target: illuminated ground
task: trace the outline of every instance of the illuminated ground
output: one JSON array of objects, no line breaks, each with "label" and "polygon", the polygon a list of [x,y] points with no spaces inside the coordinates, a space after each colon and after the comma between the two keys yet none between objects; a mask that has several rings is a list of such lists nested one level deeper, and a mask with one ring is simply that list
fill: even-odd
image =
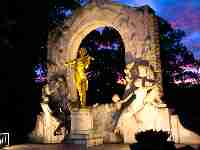
[{"label": "illuminated ground", "polygon": [[[47,145],[39,144],[26,144],[24,145],[14,145],[10,147],[5,148],[5,149],[10,150],[85,150],[85,147],[80,145],[64,144],[45,144]],[[117,150],[115,149],[120,150],[130,150],[129,145],[117,144],[105,144],[107,145],[102,145],[89,148],[87,149],[90,150]]]},{"label": "illuminated ground", "polygon": [[[62,144],[25,144],[23,145],[15,145],[8,147],[7,147],[3,149],[12,150],[83,150],[85,149],[84,146],[78,145]],[[129,145],[127,144],[104,144],[102,145],[88,148],[88,150],[130,150]],[[199,150],[200,149],[200,145],[191,145],[195,150]],[[185,146],[186,145],[176,144],[177,149],[178,149]]]}]

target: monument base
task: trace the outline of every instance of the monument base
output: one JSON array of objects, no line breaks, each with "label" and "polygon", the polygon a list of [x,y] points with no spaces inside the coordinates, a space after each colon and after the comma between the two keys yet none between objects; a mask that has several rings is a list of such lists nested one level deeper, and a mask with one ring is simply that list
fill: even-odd
[{"label": "monument base", "polygon": [[103,137],[100,133],[96,132],[96,131],[93,127],[93,117],[91,113],[90,109],[86,108],[81,108],[80,110],[71,112],[71,133],[65,137],[64,143],[71,144],[83,144],[87,147],[103,144]]},{"label": "monument base", "polygon": [[94,132],[92,132],[88,134],[71,134],[66,137],[64,141],[64,143],[69,144],[78,144],[85,145],[86,148],[89,147],[98,145],[103,144],[103,139],[102,135]]}]

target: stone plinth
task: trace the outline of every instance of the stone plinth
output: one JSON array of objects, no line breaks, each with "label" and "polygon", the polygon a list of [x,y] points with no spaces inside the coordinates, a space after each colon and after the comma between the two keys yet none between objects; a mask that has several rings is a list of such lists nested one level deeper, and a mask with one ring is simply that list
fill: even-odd
[{"label": "stone plinth", "polygon": [[65,143],[70,144],[82,144],[86,146],[86,147],[90,147],[91,146],[103,144],[103,138],[101,134],[96,132],[96,131],[93,127],[93,118],[91,113],[89,109],[85,108],[83,109],[81,109],[78,111],[71,112],[71,134],[66,137],[65,139]]},{"label": "stone plinth", "polygon": [[41,103],[41,105],[43,112],[41,112],[38,116],[37,114],[37,119],[36,123],[35,128],[32,132],[32,133],[29,134],[30,142],[35,143],[61,143],[64,139],[64,129],[62,130],[62,134],[60,135],[55,136],[54,133],[56,129],[59,125],[60,123],[55,117],[51,115],[51,111],[47,103]]},{"label": "stone plinth", "polygon": [[70,135],[66,137],[65,142],[67,144],[78,144],[85,145],[85,147],[89,147],[98,145],[103,144],[103,139],[102,135],[97,133],[97,132],[94,131],[94,132],[91,131],[90,133],[86,134],[70,134]]},{"label": "stone plinth", "polygon": [[89,109],[85,108],[86,109],[81,109],[78,111],[71,112],[71,133],[74,134],[87,134],[92,128],[93,130],[93,120],[92,115]]}]

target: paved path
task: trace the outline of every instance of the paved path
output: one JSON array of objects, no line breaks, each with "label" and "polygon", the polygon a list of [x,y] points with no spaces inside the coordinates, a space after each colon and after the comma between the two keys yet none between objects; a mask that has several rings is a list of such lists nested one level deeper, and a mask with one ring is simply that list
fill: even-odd
[{"label": "paved path", "polygon": [[[85,147],[81,145],[65,144],[25,144],[21,145],[15,145],[8,147],[3,148],[3,150],[5,149],[10,150],[86,150],[86,148]],[[105,144],[97,146],[88,148],[87,150],[130,150],[129,145],[127,144]],[[190,145],[196,150],[200,150],[200,145]],[[176,144],[176,147],[179,148],[183,147],[186,145]]]},{"label": "paved path", "polygon": [[9,147],[4,148],[4,149],[11,150],[85,150],[85,148],[84,147],[80,145],[64,144],[24,144],[22,145],[13,145]]},{"label": "paved path", "polygon": [[[7,147],[3,149],[12,150],[86,150],[86,148],[85,147],[81,145],[65,144],[25,144],[23,145],[15,145],[8,147]],[[101,145],[93,147],[88,148],[87,150],[130,150],[129,147],[129,145],[121,144],[105,144],[107,145],[103,144],[105,145]]]},{"label": "paved path", "polygon": [[104,145],[100,145],[95,147],[88,148],[88,150],[130,150],[129,145],[127,144],[102,144]]}]

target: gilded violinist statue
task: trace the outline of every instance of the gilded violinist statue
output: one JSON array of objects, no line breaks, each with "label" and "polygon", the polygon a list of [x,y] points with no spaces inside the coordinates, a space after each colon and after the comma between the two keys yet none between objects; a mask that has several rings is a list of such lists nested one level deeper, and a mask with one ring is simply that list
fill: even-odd
[{"label": "gilded violinist statue", "polygon": [[92,59],[93,60],[95,59],[88,54],[87,55],[87,50],[84,48],[80,48],[78,54],[79,52],[79,57],[73,60],[67,62],[63,65],[66,67],[69,65],[73,65],[74,67],[75,72],[74,76],[76,85],[80,99],[81,106],[82,108],[86,106],[86,93],[88,89],[88,81],[86,71],[88,68]]}]

